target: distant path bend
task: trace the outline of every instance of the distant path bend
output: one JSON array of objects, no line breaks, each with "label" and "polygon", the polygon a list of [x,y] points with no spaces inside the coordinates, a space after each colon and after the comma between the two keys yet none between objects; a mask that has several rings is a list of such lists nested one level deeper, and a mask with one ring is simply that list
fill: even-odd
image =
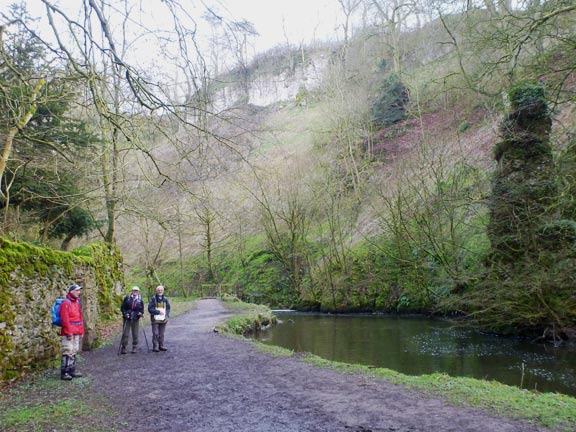
[{"label": "distant path bend", "polygon": [[[213,332],[214,326],[231,316],[218,299],[199,300],[194,310],[170,320],[166,332],[167,352],[148,353],[141,333],[140,353],[117,356],[118,343],[84,354],[83,370],[94,382],[94,386],[119,410],[128,430],[144,432],[184,431],[205,432],[315,432],[358,431],[434,432],[438,431],[517,432],[547,431],[548,429],[489,415],[476,409],[455,407],[439,399],[435,399],[376,378],[339,372],[310,365],[293,357],[274,358],[257,350],[250,342],[232,338]],[[146,334],[151,344],[150,321],[146,320]]]}]

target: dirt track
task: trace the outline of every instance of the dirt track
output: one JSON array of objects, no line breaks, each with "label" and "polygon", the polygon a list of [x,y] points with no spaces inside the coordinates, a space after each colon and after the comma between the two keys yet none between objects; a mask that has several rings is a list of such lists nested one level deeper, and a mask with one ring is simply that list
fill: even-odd
[{"label": "dirt track", "polygon": [[[258,351],[249,342],[230,338],[213,332],[214,325],[226,318],[228,313],[218,300],[200,300],[193,311],[170,320],[166,332],[167,352],[147,353],[143,337],[139,354],[117,355],[117,344],[84,354],[83,371],[114,406],[118,408],[127,430],[147,432],[178,431],[211,432],[233,432],[374,431],[453,431],[458,432],[543,431],[547,429],[487,415],[476,410],[451,406],[441,400],[433,399],[374,378],[345,374],[316,367],[301,361],[296,357],[274,358]],[[150,342],[151,333],[149,323],[145,329]]]}]

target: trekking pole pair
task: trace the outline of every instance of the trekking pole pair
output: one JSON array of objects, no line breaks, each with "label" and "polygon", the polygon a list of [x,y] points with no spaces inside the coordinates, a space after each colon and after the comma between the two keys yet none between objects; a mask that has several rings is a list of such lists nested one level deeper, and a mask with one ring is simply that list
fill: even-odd
[{"label": "trekking pole pair", "polygon": [[[122,334],[119,345],[117,355],[121,355],[122,345],[122,338],[124,334],[127,324],[128,320],[123,318],[123,325]],[[147,337],[145,330],[145,326],[144,321],[142,327],[142,332],[143,332],[147,348],[147,349],[148,354],[150,352],[149,345]]]}]

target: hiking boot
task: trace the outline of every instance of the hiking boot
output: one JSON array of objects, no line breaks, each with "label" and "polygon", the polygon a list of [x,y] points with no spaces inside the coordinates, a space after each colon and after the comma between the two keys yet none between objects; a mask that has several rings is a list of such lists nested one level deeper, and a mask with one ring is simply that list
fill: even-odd
[{"label": "hiking boot", "polygon": [[69,358],[68,365],[68,374],[74,378],[78,378],[84,376],[81,373],[76,371],[76,356]]},{"label": "hiking boot", "polygon": [[161,351],[167,351],[167,348],[166,348],[162,346],[158,349]]},{"label": "hiking boot", "polygon": [[133,347],[131,351],[131,354],[136,354],[138,350],[137,349],[136,347]]},{"label": "hiking boot", "polygon": [[73,379],[73,377],[67,372],[63,372],[61,375],[61,380],[64,380],[69,381]]},{"label": "hiking boot", "polygon": [[70,365],[72,364],[72,360],[69,356],[63,355],[61,361],[61,378],[62,380],[66,380],[68,381],[73,379],[73,376],[69,373],[70,371]]},{"label": "hiking boot", "polygon": [[151,351],[155,352],[159,352],[159,350],[157,346],[153,346],[153,350]]},{"label": "hiking boot", "polygon": [[125,347],[122,347],[121,352],[119,353],[123,354],[127,354],[127,351]]},{"label": "hiking boot", "polygon": [[71,365],[69,367],[67,373],[73,378],[78,378],[83,377],[83,374],[78,371],[77,373],[76,369],[75,362],[74,360]]}]

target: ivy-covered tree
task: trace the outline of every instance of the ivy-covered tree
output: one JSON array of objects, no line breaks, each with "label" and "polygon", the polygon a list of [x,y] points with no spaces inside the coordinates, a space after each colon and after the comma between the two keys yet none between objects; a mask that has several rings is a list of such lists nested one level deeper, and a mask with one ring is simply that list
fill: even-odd
[{"label": "ivy-covered tree", "polygon": [[498,163],[494,176],[490,205],[490,217],[488,232],[492,248],[490,267],[486,278],[473,295],[473,314],[483,326],[497,332],[535,335],[558,342],[562,339],[575,337],[574,330],[576,319],[576,280],[574,276],[576,268],[576,222],[562,218],[562,212],[558,211],[562,199],[557,189],[550,137],[552,122],[543,87],[537,83],[525,83],[510,90],[511,110],[500,126],[501,141],[495,146],[495,158]]},{"label": "ivy-covered tree", "polygon": [[490,220],[488,231],[495,256],[502,262],[512,262],[528,254],[536,254],[540,247],[536,235],[537,227],[543,224],[556,193],[553,170],[552,148],[549,141],[549,136],[552,124],[551,117],[546,103],[543,86],[537,84],[528,83],[514,87],[510,92],[511,110],[502,123],[500,130],[501,140],[495,147],[494,156],[498,164],[494,177],[490,209]]}]

